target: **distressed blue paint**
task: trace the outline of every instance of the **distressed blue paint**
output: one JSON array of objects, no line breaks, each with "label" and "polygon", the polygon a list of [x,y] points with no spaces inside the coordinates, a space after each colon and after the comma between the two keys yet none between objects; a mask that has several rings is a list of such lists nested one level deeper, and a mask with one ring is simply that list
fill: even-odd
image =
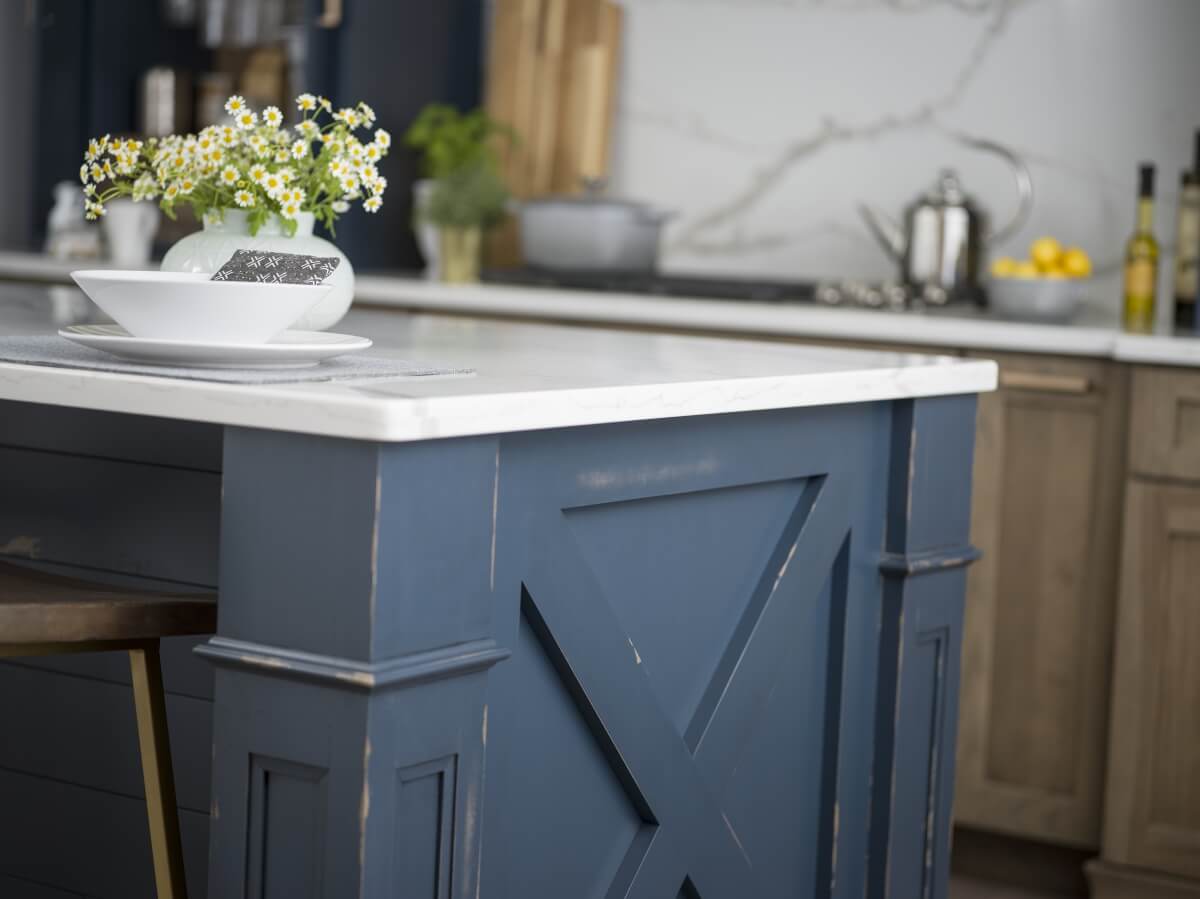
[{"label": "distressed blue paint", "polygon": [[877,725],[869,896],[899,899],[941,899],[947,895],[965,567],[978,553],[966,543],[974,435],[975,397],[946,397],[898,403],[893,418],[886,551],[880,565],[887,577],[884,601]]},{"label": "distressed blue paint", "polygon": [[[220,634],[198,650],[216,670],[209,896],[430,896],[436,899],[582,897],[673,899],[945,897],[957,687],[974,400],[955,398],[698,418],[403,445],[381,445],[242,429],[224,434]],[[79,456],[99,444],[90,413]],[[161,481],[168,455],[141,463]],[[63,419],[53,429],[56,450],[73,428]],[[15,445],[41,448],[32,426]],[[137,562],[157,571],[167,551]],[[18,526],[24,507],[8,504],[5,514]],[[172,560],[193,558],[165,541]],[[200,460],[211,470],[212,435]]]}]

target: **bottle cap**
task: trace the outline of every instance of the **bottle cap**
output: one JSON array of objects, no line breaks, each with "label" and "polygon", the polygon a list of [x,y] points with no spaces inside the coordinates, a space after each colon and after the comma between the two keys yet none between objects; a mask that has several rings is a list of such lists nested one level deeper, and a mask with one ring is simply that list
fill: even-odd
[{"label": "bottle cap", "polygon": [[1139,168],[1139,196],[1144,197],[1152,197],[1154,193],[1155,167],[1154,163],[1142,163]]}]

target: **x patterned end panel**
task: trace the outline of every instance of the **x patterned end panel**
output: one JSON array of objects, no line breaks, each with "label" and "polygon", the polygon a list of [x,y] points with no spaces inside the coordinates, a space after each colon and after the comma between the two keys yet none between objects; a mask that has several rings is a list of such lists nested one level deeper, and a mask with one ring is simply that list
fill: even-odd
[{"label": "x patterned end panel", "polygon": [[[847,539],[849,520],[847,493],[839,479],[818,476],[792,483],[787,509],[768,502],[776,533],[764,537],[759,571],[736,578],[741,587],[725,645],[696,663],[703,684],[685,715],[666,705],[649,672],[655,660],[644,647],[651,644],[657,653],[690,652],[659,634],[637,647],[616,608],[639,602],[680,604],[678,596],[660,596],[631,580],[620,582],[629,595],[616,600],[597,575],[580,541],[596,528],[564,528],[563,513],[543,514],[533,528],[535,552],[525,580],[524,612],[643,824],[630,843],[625,860],[603,893],[609,899],[666,899],[677,894],[702,899],[738,899],[827,895],[829,866],[818,856],[831,846],[833,791],[823,787],[836,775],[838,702],[827,702],[826,689],[839,690]],[[793,802],[773,806],[788,818],[769,822],[762,815],[783,784],[794,786]],[[746,558],[734,558],[727,563],[745,573]],[[649,576],[644,583],[661,588],[662,579]],[[645,559],[630,567],[646,573]]]},{"label": "x patterned end panel", "polygon": [[[731,633],[753,599],[755,588],[772,564],[772,556],[811,479],[794,479],[566,509],[565,520],[595,579],[616,614],[672,722],[682,733],[693,719],[725,651]],[[806,496],[801,519],[811,504]]]}]

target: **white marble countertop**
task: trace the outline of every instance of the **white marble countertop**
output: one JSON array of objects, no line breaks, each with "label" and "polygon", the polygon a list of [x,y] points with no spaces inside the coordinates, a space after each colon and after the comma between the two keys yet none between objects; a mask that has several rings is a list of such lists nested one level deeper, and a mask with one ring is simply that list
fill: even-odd
[{"label": "white marble countertop", "polygon": [[973,308],[923,313],[834,308],[814,305],[697,299],[498,285],[450,285],[385,276],[359,276],[356,287],[356,301],[423,311],[464,313],[500,317],[525,317],[619,325],[643,325],[752,335],[773,335],[906,344],[944,348],[1075,355],[1161,365],[1200,366],[1200,339],[1165,335],[1139,336],[1120,332],[1113,314],[1086,313],[1072,324],[1058,325],[1002,321]]},{"label": "white marble countertop", "polygon": [[[371,337],[377,344],[370,352],[437,366],[475,368],[475,374],[350,382],[238,385],[0,363],[0,399],[41,403],[377,441],[404,441],[697,415],[850,403],[994,390],[997,370],[991,361],[893,353],[874,353],[787,344],[650,334],[359,309],[352,311],[337,330]],[[88,314],[89,303],[75,289],[0,285],[0,334],[52,334],[73,315]]]}]

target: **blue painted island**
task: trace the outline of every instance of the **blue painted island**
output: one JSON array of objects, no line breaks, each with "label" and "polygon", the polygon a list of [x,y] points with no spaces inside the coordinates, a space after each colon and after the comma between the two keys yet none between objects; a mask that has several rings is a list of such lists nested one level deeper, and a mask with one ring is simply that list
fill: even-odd
[{"label": "blue painted island", "polygon": [[[168,702],[190,894],[194,897],[473,899],[766,899],[946,896],[957,696],[976,395],[996,385],[992,362],[354,311],[340,329],[373,337],[379,353],[475,373],[429,378],[252,386],[0,364],[0,553],[29,564],[132,583],[208,586],[219,590],[218,634],[165,644]],[[0,663],[0,896],[149,898],[154,890],[124,662],[100,654]],[[0,304],[0,324],[11,334],[50,330],[41,304]]]}]

